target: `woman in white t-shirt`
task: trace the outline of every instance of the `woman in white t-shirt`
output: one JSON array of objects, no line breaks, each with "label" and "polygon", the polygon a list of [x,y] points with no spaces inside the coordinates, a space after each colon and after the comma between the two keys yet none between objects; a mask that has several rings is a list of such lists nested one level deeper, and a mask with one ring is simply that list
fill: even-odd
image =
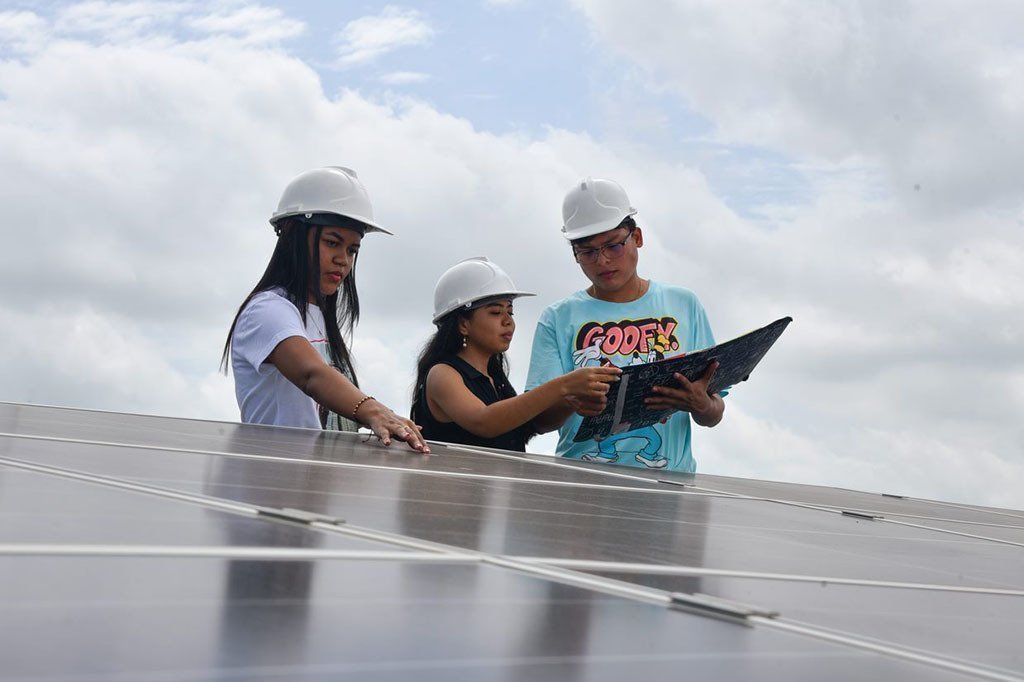
[{"label": "woman in white t-shirt", "polygon": [[354,270],[362,238],[366,232],[388,232],[374,222],[369,197],[354,171],[339,167],[327,167],[304,172],[289,183],[270,221],[279,239],[263,276],[241,305],[229,332],[222,358],[223,368],[230,362],[235,379],[236,394],[243,422],[313,428],[356,430],[360,424],[367,426],[388,446],[393,438],[407,442],[415,451],[430,452],[417,426],[361,391],[341,329],[350,333],[360,315]]}]

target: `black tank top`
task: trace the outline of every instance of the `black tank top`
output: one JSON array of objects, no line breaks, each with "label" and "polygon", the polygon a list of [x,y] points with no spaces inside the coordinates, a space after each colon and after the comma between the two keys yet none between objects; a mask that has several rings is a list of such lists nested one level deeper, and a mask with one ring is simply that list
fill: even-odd
[{"label": "black tank top", "polygon": [[[422,428],[423,437],[430,440],[523,452],[528,437],[532,432],[526,424],[494,438],[485,438],[471,433],[454,422],[440,422],[433,415],[425,398],[425,383],[419,389],[411,410],[411,419]],[[476,369],[460,357],[453,355],[439,361],[457,370],[469,390],[486,405],[518,395],[503,373],[495,377],[493,386],[489,377]]]}]

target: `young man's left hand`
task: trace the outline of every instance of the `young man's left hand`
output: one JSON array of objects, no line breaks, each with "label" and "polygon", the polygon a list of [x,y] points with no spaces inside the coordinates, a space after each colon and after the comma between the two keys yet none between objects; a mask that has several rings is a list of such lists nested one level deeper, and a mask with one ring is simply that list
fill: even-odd
[{"label": "young man's left hand", "polygon": [[656,411],[669,409],[689,412],[697,423],[706,426],[713,426],[719,422],[725,407],[720,396],[707,393],[709,384],[719,366],[718,361],[712,361],[700,378],[690,382],[684,375],[677,373],[673,374],[678,387],[662,386],[652,387],[652,393],[644,399],[647,409]]}]

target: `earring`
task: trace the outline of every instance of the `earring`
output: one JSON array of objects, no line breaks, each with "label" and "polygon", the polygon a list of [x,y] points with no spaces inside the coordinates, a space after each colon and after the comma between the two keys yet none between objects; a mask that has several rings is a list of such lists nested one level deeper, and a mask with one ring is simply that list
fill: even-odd
[{"label": "earring", "polygon": [[465,337],[464,335],[462,338],[462,348],[466,348],[468,344],[466,335]]}]

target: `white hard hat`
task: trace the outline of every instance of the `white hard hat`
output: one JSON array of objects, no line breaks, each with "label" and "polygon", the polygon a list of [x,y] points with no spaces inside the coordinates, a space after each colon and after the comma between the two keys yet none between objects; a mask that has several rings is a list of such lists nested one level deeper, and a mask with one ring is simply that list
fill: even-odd
[{"label": "white hard hat", "polygon": [[276,210],[270,219],[270,223],[276,227],[279,220],[289,217],[300,216],[311,219],[314,214],[332,214],[346,217],[364,224],[366,232],[378,231],[388,234],[393,234],[373,221],[373,210],[366,190],[354,171],[345,167],[331,166],[306,171],[297,176],[286,186]]},{"label": "white hard hat", "polygon": [[637,210],[631,206],[625,191],[618,183],[610,180],[587,177],[571,190],[566,196],[563,202],[563,234],[567,240],[581,239],[614,229],[627,217],[637,214]]},{"label": "white hard hat", "polygon": [[484,257],[473,257],[460,262],[448,269],[439,279],[434,291],[434,314],[433,321],[436,325],[443,317],[459,308],[471,309],[473,304],[485,299],[502,298],[512,299],[523,296],[533,296],[534,294],[518,290],[509,276],[499,267]]}]

